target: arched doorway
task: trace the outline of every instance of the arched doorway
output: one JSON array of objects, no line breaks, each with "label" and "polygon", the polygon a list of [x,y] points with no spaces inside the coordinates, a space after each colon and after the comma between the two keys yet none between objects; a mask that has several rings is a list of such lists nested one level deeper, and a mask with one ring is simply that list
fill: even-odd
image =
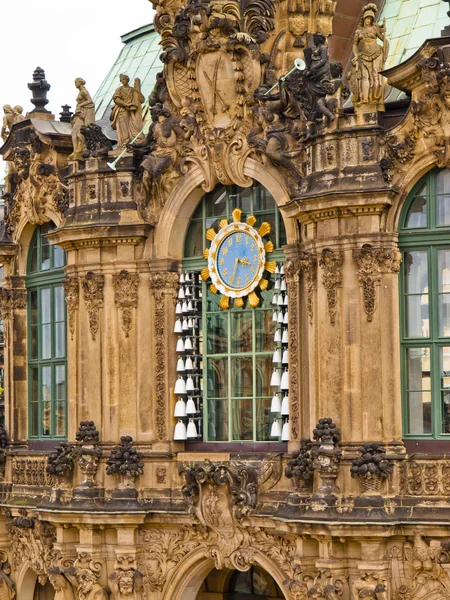
[{"label": "arched doorway", "polygon": [[197,595],[196,600],[273,600],[284,599],[284,596],[274,579],[264,570],[258,566],[252,566],[251,569],[245,572],[235,571],[218,571],[215,569],[211,571],[204,581]]},{"label": "arched doorway", "polygon": [[55,596],[55,591],[51,584],[47,580],[47,582],[43,587],[37,580],[33,596],[33,600],[54,600]]}]

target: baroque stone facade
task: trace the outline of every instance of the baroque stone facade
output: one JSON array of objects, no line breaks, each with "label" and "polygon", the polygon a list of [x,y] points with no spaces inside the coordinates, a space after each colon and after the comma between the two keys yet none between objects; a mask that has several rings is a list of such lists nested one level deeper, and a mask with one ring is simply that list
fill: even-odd
[{"label": "baroque stone facade", "polygon": [[[345,2],[326,0],[253,0],[249,1],[163,0],[154,3],[156,32],[160,35],[163,67],[148,100],[151,124],[120,152],[97,124],[77,125],[78,152],[73,157],[72,130],[67,118],[58,123],[45,108],[49,86],[41,69],[36,69],[31,85],[35,110],[23,119],[6,109],[1,152],[8,165],[5,226],[1,229],[0,260],[5,272],[0,302],[6,340],[6,431],[1,433],[0,508],[0,598],[35,600],[43,590],[57,600],[227,600],[240,592],[239,577],[248,577],[246,596],[296,600],[450,600],[449,510],[450,470],[447,440],[404,442],[402,429],[399,296],[399,216],[408,194],[428,170],[450,168],[449,38],[428,39],[406,62],[381,73],[389,49],[384,26],[376,24],[377,4],[361,5],[361,20],[353,33],[356,52],[351,68],[330,57],[328,39]],[[183,346],[189,336],[176,328],[184,241],[201,196],[221,186],[250,187],[259,183],[273,198],[285,227],[283,310],[279,333],[290,365],[281,369],[289,381],[289,441],[243,440],[227,443],[191,442],[175,437],[177,342]],[[39,412],[45,428],[51,418],[67,425],[67,435],[34,436],[31,414],[34,318],[27,255],[35,227],[52,222],[45,239],[66,251],[63,286],[67,311],[67,414]],[[141,103],[140,81],[131,86],[123,75],[115,96],[114,122],[123,142],[135,124],[125,97]],[[408,97],[399,108],[383,102],[386,82]],[[203,337],[201,349],[188,357],[200,362],[209,340]],[[41,389],[40,403],[51,402]]]}]

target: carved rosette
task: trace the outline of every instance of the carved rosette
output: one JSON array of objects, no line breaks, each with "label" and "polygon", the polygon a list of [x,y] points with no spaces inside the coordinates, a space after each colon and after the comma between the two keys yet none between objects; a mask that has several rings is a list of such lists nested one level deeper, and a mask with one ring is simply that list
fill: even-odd
[{"label": "carved rosette", "polygon": [[335,325],[337,310],[337,287],[342,283],[342,268],[344,260],[344,255],[342,251],[334,250],[327,248],[322,251],[322,252],[319,264],[323,271],[322,282],[327,294],[327,302],[331,325]]},{"label": "carved rosette", "polygon": [[91,271],[89,271],[83,279],[82,277],[82,286],[84,294],[84,298],[89,317],[89,326],[93,340],[95,341],[99,326],[99,312],[103,304],[104,274],[97,274]]},{"label": "carved rosette", "polygon": [[[289,323],[288,328],[289,342],[288,347],[292,357],[298,357],[299,317],[299,276],[301,264],[299,261],[287,260],[284,265],[286,281],[288,287],[289,307]],[[299,387],[300,383],[299,370],[299,361],[295,359],[290,362],[289,378],[291,405],[291,413],[290,417],[291,435],[291,439],[298,439],[299,435],[299,398],[300,392]]]},{"label": "carved rosette", "polygon": [[163,440],[167,437],[166,420],[166,408],[167,388],[166,384],[167,366],[167,354],[166,343],[168,338],[167,319],[168,319],[166,298],[168,297],[174,301],[177,295],[179,274],[174,272],[150,273],[150,287],[154,297],[155,352],[157,359],[155,367],[156,393],[156,401],[155,416],[158,439]]},{"label": "carved rosette", "polygon": [[119,274],[113,276],[113,282],[115,294],[115,303],[121,309],[122,323],[122,328],[125,333],[125,336],[128,337],[132,326],[132,321],[133,309],[137,308],[138,300],[139,273],[130,273],[123,269]]},{"label": "carved rosette", "polygon": [[353,258],[357,265],[357,273],[358,279],[363,289],[364,307],[367,317],[367,321],[371,323],[375,311],[376,291],[376,285],[380,284],[383,271],[397,273],[400,267],[402,256],[400,252],[395,248],[389,249],[377,249],[366,243],[361,249],[355,249],[353,252]]},{"label": "carved rosette", "polygon": [[67,276],[63,281],[67,308],[68,312],[68,320],[69,328],[71,335],[72,340],[74,335],[75,329],[75,312],[78,308],[79,304],[79,278],[76,276]]}]

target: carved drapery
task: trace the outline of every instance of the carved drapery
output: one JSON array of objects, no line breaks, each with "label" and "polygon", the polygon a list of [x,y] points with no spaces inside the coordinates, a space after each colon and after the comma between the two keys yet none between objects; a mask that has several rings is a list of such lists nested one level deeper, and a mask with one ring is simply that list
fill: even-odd
[{"label": "carved drapery", "polygon": [[67,308],[68,312],[68,320],[69,330],[71,334],[71,339],[73,339],[75,328],[75,312],[78,308],[79,304],[79,278],[76,276],[67,276],[63,281]]},{"label": "carved drapery", "polygon": [[128,337],[132,326],[132,321],[133,309],[137,308],[138,300],[139,273],[130,273],[123,269],[119,274],[113,276],[113,282],[115,294],[115,302],[121,311],[121,324],[126,337]]},{"label": "carved drapery", "polygon": [[323,269],[322,283],[326,291],[328,308],[331,324],[335,326],[337,310],[337,287],[342,283],[342,268],[344,260],[344,256],[343,252],[326,248],[322,252],[319,264]]},{"label": "carved drapery", "polygon": [[291,416],[290,414],[291,436],[292,439],[298,439],[299,435],[299,397],[300,393],[299,356],[298,358],[299,348],[298,341],[300,332],[299,327],[299,276],[301,265],[300,261],[291,260],[287,260],[285,264],[285,275],[288,288],[289,306],[289,322],[288,329],[289,343],[288,345],[291,358],[289,372],[290,388]]},{"label": "carved drapery", "polygon": [[103,305],[103,298],[104,278],[104,274],[99,274],[89,271],[82,280],[82,284],[85,303],[89,318],[89,326],[92,338],[95,341],[99,326],[99,313],[100,309]]},{"label": "carved drapery", "polygon": [[150,285],[154,298],[155,353],[157,358],[155,366],[155,378],[156,396],[155,419],[158,439],[162,440],[166,438],[167,434],[166,423],[166,409],[167,389],[166,385],[167,365],[167,342],[169,334],[167,327],[167,314],[166,310],[167,306],[166,298],[168,297],[175,301],[178,285],[178,274],[174,272],[163,272],[159,273],[155,272],[150,274]]},{"label": "carved drapery", "polygon": [[357,265],[357,273],[358,279],[363,289],[364,309],[366,313],[368,322],[372,322],[376,304],[376,286],[380,284],[382,275],[384,271],[396,273],[399,271],[402,255],[396,248],[382,249],[377,249],[366,243],[361,249],[355,249],[353,252],[353,258]]}]

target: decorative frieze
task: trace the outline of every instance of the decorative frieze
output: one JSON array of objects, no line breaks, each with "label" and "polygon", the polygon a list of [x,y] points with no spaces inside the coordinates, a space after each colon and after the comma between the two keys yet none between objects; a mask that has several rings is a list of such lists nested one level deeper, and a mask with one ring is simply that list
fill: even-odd
[{"label": "decorative frieze", "polygon": [[155,353],[157,359],[155,366],[156,405],[155,410],[156,431],[158,439],[163,440],[167,438],[166,417],[166,413],[167,389],[166,385],[167,367],[167,341],[168,337],[166,303],[166,297],[168,296],[175,300],[178,287],[178,274],[174,272],[163,272],[159,273],[155,272],[150,274],[150,285],[154,298]]},{"label": "decorative frieze", "polygon": [[400,494],[404,495],[419,496],[441,496],[448,497],[450,493],[450,461],[445,461],[428,460],[424,461],[407,461],[403,462],[400,472]]},{"label": "decorative frieze", "polygon": [[66,302],[68,313],[68,318],[69,330],[71,334],[71,338],[72,340],[74,335],[75,329],[75,312],[78,308],[79,304],[79,278],[76,276],[67,276],[63,281],[63,285],[65,293]]},{"label": "decorative frieze", "polygon": [[366,243],[361,249],[355,249],[353,252],[353,258],[357,265],[357,273],[358,279],[363,288],[364,309],[366,313],[368,322],[372,321],[375,310],[376,292],[376,285],[380,284],[383,272],[398,272],[400,267],[402,256],[397,248],[377,249]]},{"label": "decorative frieze", "polygon": [[113,276],[113,282],[115,294],[115,302],[121,311],[121,324],[126,337],[128,337],[132,326],[132,321],[133,309],[137,308],[138,300],[139,273],[130,273],[126,270],[122,270],[119,274]]},{"label": "decorative frieze", "polygon": [[99,327],[99,314],[100,310],[103,306],[103,298],[104,278],[104,274],[97,274],[91,271],[89,271],[83,279],[82,277],[82,284],[86,308],[89,316],[89,326],[93,340],[95,340]]},{"label": "decorative frieze", "polygon": [[12,481],[13,485],[42,486],[50,486],[52,482],[52,475],[46,471],[47,462],[47,458],[43,456],[41,457],[12,457]]},{"label": "decorative frieze", "polygon": [[323,271],[322,282],[327,294],[327,302],[331,325],[335,325],[337,310],[337,288],[342,282],[342,268],[344,260],[344,255],[341,251],[325,248],[322,252],[319,264]]},{"label": "decorative frieze", "polygon": [[286,260],[284,267],[286,281],[288,289],[289,304],[288,345],[290,356],[295,358],[290,361],[289,376],[290,416],[290,428],[292,441],[299,438],[299,402],[300,386],[299,365],[297,360],[299,348],[298,344],[299,334],[299,276],[301,265],[300,261],[290,260]]}]

